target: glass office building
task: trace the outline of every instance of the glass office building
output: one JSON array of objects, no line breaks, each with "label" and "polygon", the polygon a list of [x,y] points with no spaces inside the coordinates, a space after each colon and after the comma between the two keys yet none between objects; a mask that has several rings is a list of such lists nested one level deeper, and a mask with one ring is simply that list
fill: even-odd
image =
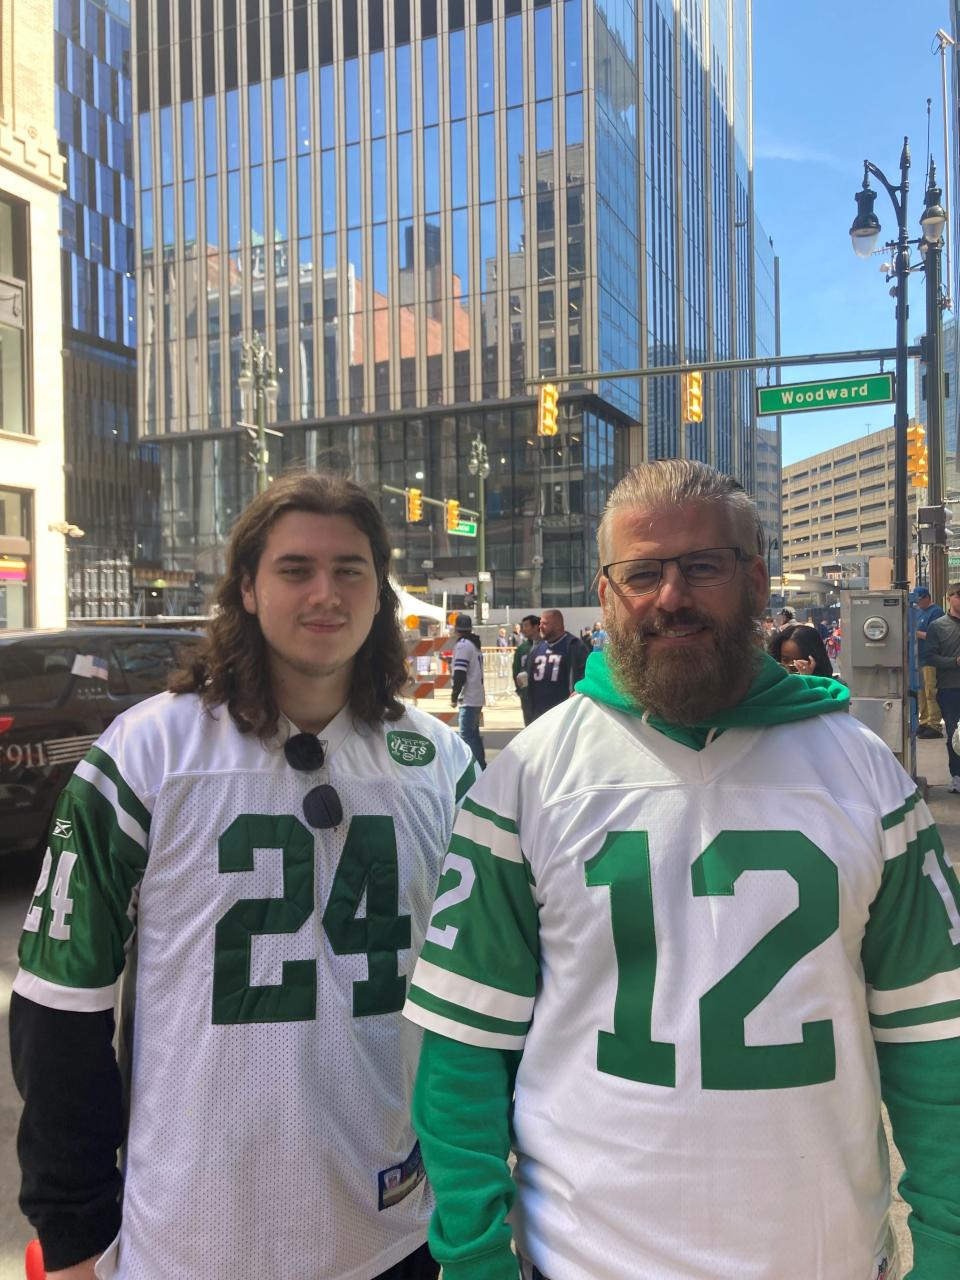
[{"label": "glass office building", "polygon": [[66,515],[85,535],[68,546],[70,616],[125,614],[135,609],[134,564],[158,560],[159,448],[136,445],[136,372],[133,135],[129,0],[57,0],[55,15],[56,126],[65,162],[67,189],[61,199]]},{"label": "glass office building", "polygon": [[[495,604],[586,604],[595,566],[594,531],[608,491],[632,460],[683,454],[715,462],[758,490],[758,450],[751,375],[724,373],[706,378],[704,422],[680,426],[678,376],[611,378],[602,374],[753,354],[758,348],[758,303],[773,278],[758,271],[750,160],[749,0],[413,0],[137,0],[135,7],[139,416],[144,436],[161,447],[164,557],[203,583],[216,574],[229,527],[253,487],[238,379],[243,341],[262,332],[280,370],[270,464],[346,465],[365,485],[418,486],[427,496],[477,503],[466,459],[478,433],[488,447],[487,524]],[[447,536],[439,521],[407,526],[397,496],[383,495],[402,579],[424,585],[424,559],[442,576],[473,576],[474,544]],[[536,436],[535,383],[563,376],[559,434]]]}]

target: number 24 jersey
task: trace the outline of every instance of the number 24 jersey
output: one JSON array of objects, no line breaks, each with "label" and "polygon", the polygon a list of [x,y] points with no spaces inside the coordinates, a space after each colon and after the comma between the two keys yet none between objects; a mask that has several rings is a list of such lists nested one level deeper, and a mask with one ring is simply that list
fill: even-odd
[{"label": "number 24 jersey", "polygon": [[[14,989],[28,1000],[59,1010],[110,1010],[131,943],[137,951],[130,1104],[121,1234],[101,1269],[124,1280],[195,1276],[250,1280],[277,1274],[305,1280],[368,1280],[420,1247],[432,1207],[409,1118],[409,1101],[419,1053],[418,1034],[400,1016],[408,973],[419,948],[456,806],[474,775],[468,749],[447,727],[416,710],[375,728],[356,724],[347,707],[323,731],[327,764],[315,774],[295,772],[278,749],[267,750],[253,735],[241,735],[224,709],[207,714],[194,696],[164,694],[120,716],[81,764],[61,797],[36,898],[27,917]],[[335,830],[314,831],[302,819],[302,797],[321,780],[336,787],[345,817]]]},{"label": "number 24 jersey", "polygon": [[743,1280],[772,1280],[813,1267],[819,1280],[874,1280],[886,1257],[889,1174],[879,1121],[879,1077],[874,1042],[930,1041],[960,1036],[960,916],[957,881],[926,807],[890,753],[858,722],[843,713],[761,729],[729,729],[698,752],[664,736],[639,719],[580,696],[547,715],[543,734],[523,734],[472,790],[458,819],[406,1008],[407,1016],[439,1033],[477,1046],[523,1050],[514,1103],[518,1245],[551,1280],[737,1276]]}]

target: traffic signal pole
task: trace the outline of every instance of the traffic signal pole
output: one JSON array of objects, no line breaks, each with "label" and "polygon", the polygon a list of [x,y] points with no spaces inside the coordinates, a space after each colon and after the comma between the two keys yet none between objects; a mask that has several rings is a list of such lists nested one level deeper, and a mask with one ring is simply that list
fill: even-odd
[{"label": "traffic signal pole", "polygon": [[[928,468],[927,502],[930,507],[940,507],[944,501],[943,475],[944,471],[944,376],[942,355],[943,347],[943,325],[941,301],[941,250],[939,243],[927,247],[924,268],[926,280],[926,328],[925,347]],[[933,601],[940,606],[945,606],[948,572],[947,546],[939,541],[928,547],[929,567],[929,587]]]}]

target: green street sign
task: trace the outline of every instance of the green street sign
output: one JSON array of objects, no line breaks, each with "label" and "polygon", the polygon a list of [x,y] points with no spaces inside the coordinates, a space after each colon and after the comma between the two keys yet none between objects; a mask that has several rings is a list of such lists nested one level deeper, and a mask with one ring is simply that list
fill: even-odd
[{"label": "green street sign", "polygon": [[449,530],[449,533],[455,536],[477,537],[477,521],[460,519],[456,528]]},{"label": "green street sign", "polygon": [[836,408],[855,407],[866,404],[890,403],[894,401],[894,376],[891,372],[857,377],[842,378],[823,382],[808,382],[756,388],[757,416],[786,414]]}]

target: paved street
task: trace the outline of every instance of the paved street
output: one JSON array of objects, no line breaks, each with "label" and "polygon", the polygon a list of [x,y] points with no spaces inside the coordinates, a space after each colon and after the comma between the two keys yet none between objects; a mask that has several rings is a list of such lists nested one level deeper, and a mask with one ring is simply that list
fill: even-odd
[{"label": "paved street", "polygon": [[[22,1253],[31,1232],[16,1206],[18,1178],[15,1150],[15,1129],[20,1105],[10,1074],[7,1045],[7,1016],[10,986],[15,970],[15,948],[36,871],[16,861],[2,867],[0,886],[0,1280],[18,1280],[23,1274]],[[960,864],[960,795],[949,794],[944,742],[923,741],[918,743],[918,773],[926,778],[930,788],[928,800],[954,862]],[[491,756],[513,736],[520,724],[519,708],[510,702],[486,710],[484,734]],[[910,1251],[906,1228],[906,1208],[901,1202],[896,1206],[895,1217],[901,1249],[909,1260]],[[894,1179],[898,1178],[903,1168],[894,1152]]]}]

